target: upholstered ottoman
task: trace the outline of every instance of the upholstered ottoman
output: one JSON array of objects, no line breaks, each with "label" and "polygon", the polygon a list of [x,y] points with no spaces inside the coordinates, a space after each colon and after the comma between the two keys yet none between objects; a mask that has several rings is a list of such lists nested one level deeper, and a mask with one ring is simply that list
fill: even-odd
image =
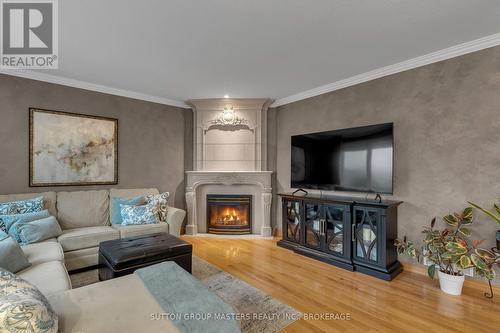
[{"label": "upholstered ottoman", "polygon": [[178,238],[167,233],[159,233],[157,234],[140,236],[107,241],[101,242],[99,246],[99,277],[101,281],[107,280],[133,273],[137,269],[156,264],[165,261],[173,261],[188,272],[191,273],[192,265],[192,245]]}]

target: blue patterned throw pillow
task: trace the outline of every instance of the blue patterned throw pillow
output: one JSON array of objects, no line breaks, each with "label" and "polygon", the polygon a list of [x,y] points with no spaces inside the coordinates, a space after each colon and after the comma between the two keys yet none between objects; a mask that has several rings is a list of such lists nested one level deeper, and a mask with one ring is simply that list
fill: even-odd
[{"label": "blue patterned throw pillow", "polygon": [[44,207],[44,203],[43,196],[42,196],[31,199],[23,200],[10,202],[0,203],[0,215],[15,214],[20,214],[37,212],[42,211]]},{"label": "blue patterned throw pillow", "polygon": [[36,287],[4,269],[0,268],[0,331],[5,332],[42,333],[58,333],[58,319],[57,315],[46,298]]},{"label": "blue patterned throw pillow", "polygon": [[150,224],[154,224],[159,223],[158,209],[156,204],[149,204],[137,206],[131,205],[127,205],[121,204],[120,206],[122,218],[123,220],[122,225],[133,225]]},{"label": "blue patterned throw pillow", "polygon": [[111,200],[112,209],[110,210],[112,211],[111,218],[111,224],[122,224],[123,220],[121,214],[121,210],[120,205],[142,205],[144,202],[144,196],[139,196],[130,198],[116,197],[112,197]]},{"label": "blue patterned throw pillow", "polygon": [[14,239],[19,242],[21,241],[17,228],[20,223],[24,223],[38,220],[46,218],[50,216],[48,210],[41,210],[43,211],[22,214],[4,215],[0,215],[0,221],[2,221],[5,226],[5,231]]}]

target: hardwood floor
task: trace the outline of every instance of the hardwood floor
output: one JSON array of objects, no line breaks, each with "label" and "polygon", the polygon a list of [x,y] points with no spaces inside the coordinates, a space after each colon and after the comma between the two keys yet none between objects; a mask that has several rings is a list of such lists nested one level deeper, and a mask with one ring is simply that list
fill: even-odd
[{"label": "hardwood floor", "polygon": [[425,275],[404,271],[390,283],[358,273],[346,271],[324,263],[295,254],[291,251],[276,246],[276,240],[241,240],[183,236],[183,239],[193,244],[194,254],[213,264],[304,313],[349,313],[352,320],[299,320],[285,328],[283,332],[464,332],[500,332],[500,288],[495,288],[496,295],[493,300],[482,297],[487,285],[476,283],[469,283],[464,286],[463,295],[458,297],[446,295],[439,290],[438,281],[431,281]]}]

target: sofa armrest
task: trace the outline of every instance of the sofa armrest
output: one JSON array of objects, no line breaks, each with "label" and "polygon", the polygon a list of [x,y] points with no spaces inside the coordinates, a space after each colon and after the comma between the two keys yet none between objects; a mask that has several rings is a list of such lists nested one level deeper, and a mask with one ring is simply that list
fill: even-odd
[{"label": "sofa armrest", "polygon": [[175,236],[179,237],[182,224],[186,215],[186,211],[184,210],[172,207],[169,206],[167,212],[166,222],[169,226],[169,233]]}]

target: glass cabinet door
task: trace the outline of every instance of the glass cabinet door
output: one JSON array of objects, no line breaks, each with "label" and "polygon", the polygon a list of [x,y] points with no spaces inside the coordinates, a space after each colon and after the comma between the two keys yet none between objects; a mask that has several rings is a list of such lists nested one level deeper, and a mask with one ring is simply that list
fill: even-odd
[{"label": "glass cabinet door", "polygon": [[355,258],[375,263],[378,262],[378,258],[379,254],[377,252],[378,239],[379,219],[379,213],[377,210],[369,209],[363,209],[355,208],[355,219],[353,229],[355,240]]},{"label": "glass cabinet door", "polygon": [[301,220],[300,207],[300,202],[296,201],[286,201],[285,207],[286,221],[286,239],[296,242],[300,242],[300,227],[301,223],[300,218]]},{"label": "glass cabinet door", "polygon": [[330,253],[337,254],[343,256],[344,254],[344,223],[346,211],[346,207],[335,205],[325,205],[325,227],[326,231],[325,240],[325,250]]},{"label": "glass cabinet door", "polygon": [[317,204],[305,203],[305,245],[309,247],[318,249],[321,247],[321,243],[322,221],[321,216],[320,205]]}]

